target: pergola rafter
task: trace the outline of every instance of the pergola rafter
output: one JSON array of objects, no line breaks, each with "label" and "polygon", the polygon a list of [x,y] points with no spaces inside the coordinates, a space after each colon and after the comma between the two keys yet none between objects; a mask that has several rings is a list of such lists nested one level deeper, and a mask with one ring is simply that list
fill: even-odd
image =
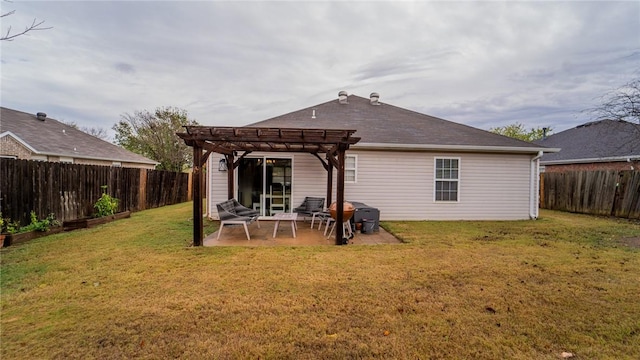
[{"label": "pergola rafter", "polygon": [[[344,186],[344,163],[345,153],[351,145],[355,144],[361,139],[353,136],[356,130],[324,129],[275,128],[247,127],[227,127],[185,126],[186,132],[176,134],[187,144],[194,149],[193,187],[194,209],[194,246],[201,246],[203,238],[202,207],[202,192],[203,176],[202,167],[212,152],[219,153],[224,155],[229,168],[227,182],[229,200],[234,197],[234,170],[243,158],[254,151],[267,152],[297,152],[308,153],[318,158],[327,172],[327,202],[331,204],[333,173],[334,166],[338,171],[337,198],[337,223],[341,224],[343,220]],[[342,231],[336,231],[336,244],[344,244]],[[239,152],[244,152],[239,158],[235,159]],[[321,154],[326,156],[322,160]]]}]

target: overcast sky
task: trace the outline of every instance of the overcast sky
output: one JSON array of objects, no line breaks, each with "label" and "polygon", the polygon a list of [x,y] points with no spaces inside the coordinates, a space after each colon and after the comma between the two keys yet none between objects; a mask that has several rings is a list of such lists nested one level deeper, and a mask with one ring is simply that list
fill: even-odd
[{"label": "overcast sky", "polygon": [[15,14],[2,19],[2,31],[19,31],[36,18],[54,29],[30,33],[11,42],[1,41],[1,105],[26,112],[46,112],[49,117],[87,127],[111,128],[123,114],[167,105],[182,108],[202,125],[241,126],[335,99],[340,90],[367,98],[372,91],[380,93],[380,101],[483,129],[520,122],[528,127],[551,126],[555,133],[591,120],[583,111],[598,104],[598,97],[640,75],[640,2],[373,2],[235,2],[106,1],[30,2],[1,2],[2,14],[15,9]]}]

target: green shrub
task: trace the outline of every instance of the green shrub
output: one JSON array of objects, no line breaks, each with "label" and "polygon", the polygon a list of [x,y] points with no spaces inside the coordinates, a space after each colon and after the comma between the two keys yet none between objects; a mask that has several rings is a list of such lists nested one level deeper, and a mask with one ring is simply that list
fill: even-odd
[{"label": "green shrub", "polygon": [[100,186],[103,190],[102,195],[94,205],[96,211],[94,214],[95,217],[101,217],[115,214],[118,208],[119,202],[118,198],[114,198],[107,194],[106,191],[107,185]]},{"label": "green shrub", "polygon": [[17,221],[13,221],[12,222],[10,218],[4,218],[2,217],[2,213],[0,213],[0,233],[5,234],[12,234],[17,233],[20,227],[19,223]]},{"label": "green shrub", "polygon": [[30,214],[31,221],[29,225],[23,227],[19,227],[15,232],[20,233],[31,231],[39,231],[44,232],[49,230],[51,226],[55,226],[59,225],[59,221],[55,220],[55,215],[51,213],[44,219],[38,220],[36,213],[32,210]]},{"label": "green shrub", "polygon": [[29,225],[21,227],[18,221],[12,221],[8,218],[2,218],[0,213],[0,219],[1,233],[5,234],[9,234],[22,233],[32,231],[40,231],[44,232],[49,230],[50,227],[60,225],[60,223],[55,219],[55,215],[51,213],[45,219],[39,220],[38,219],[35,211],[31,211],[30,215],[31,221]]}]

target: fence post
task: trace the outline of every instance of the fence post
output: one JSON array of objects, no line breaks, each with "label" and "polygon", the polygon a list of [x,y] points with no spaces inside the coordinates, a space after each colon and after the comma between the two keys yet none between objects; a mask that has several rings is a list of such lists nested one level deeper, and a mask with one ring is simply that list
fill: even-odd
[{"label": "fence post", "polygon": [[193,170],[189,172],[188,173],[188,184],[187,193],[188,201],[194,200],[193,199],[192,188],[193,174]]},{"label": "fence post", "polygon": [[544,208],[545,201],[544,190],[545,192],[544,185],[544,174],[546,173],[540,173],[539,176],[540,176],[539,187],[539,208]]},{"label": "fence post", "polygon": [[147,174],[147,169],[140,169],[140,176],[139,197],[138,201],[139,203],[138,210],[145,210],[146,208],[146,196]]}]

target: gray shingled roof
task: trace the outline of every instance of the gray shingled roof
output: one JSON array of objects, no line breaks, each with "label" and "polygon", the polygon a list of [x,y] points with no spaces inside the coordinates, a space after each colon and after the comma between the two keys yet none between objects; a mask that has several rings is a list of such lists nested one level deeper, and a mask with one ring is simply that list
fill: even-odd
[{"label": "gray shingled roof", "polygon": [[47,117],[45,121],[38,120],[36,115],[2,107],[0,107],[0,134],[11,133],[34,149],[39,154],[79,158],[148,164],[157,164],[157,162],[81,131],[51,118]]},{"label": "gray shingled roof", "polygon": [[[248,126],[266,127],[310,128],[327,129],[353,129],[358,130],[354,135],[362,139],[355,147],[366,144],[391,144],[414,145],[419,148],[427,145],[477,147],[497,147],[524,148],[532,151],[543,148],[538,145],[499,135],[490,132],[405,109],[384,103],[380,105],[372,105],[369,99],[349,94],[347,104],[341,104],[337,99],[252,124]],[[315,119],[311,117],[315,109]]]},{"label": "gray shingled roof", "polygon": [[597,159],[604,160],[616,160],[624,161],[628,158],[640,158],[640,125],[624,121],[603,120],[587,123],[549,136],[543,140],[538,140],[534,143],[544,146],[561,148],[561,152],[544,155],[541,159],[541,164],[549,164],[557,162],[568,163],[572,161],[580,162]]}]

